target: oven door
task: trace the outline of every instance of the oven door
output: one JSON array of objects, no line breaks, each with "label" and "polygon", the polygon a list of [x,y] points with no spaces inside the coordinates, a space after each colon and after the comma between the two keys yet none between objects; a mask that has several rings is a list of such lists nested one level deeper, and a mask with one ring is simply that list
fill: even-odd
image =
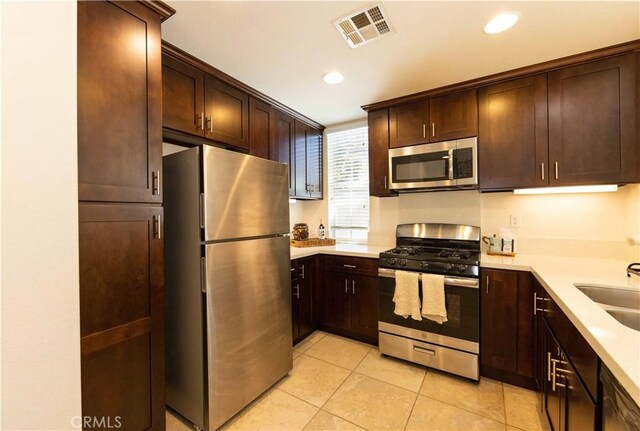
[{"label": "oven door", "polygon": [[[479,280],[474,278],[456,277],[445,276],[445,300],[448,321],[441,325],[425,318],[421,321],[417,321],[409,317],[405,318],[394,313],[395,304],[393,298],[395,287],[395,271],[382,268],[379,271],[379,331],[392,333],[474,353],[479,353]],[[420,298],[422,303],[422,293],[420,288]]]},{"label": "oven door", "polygon": [[456,187],[457,181],[454,177],[454,166],[451,162],[456,148],[456,141],[438,143],[391,149],[389,151],[389,169],[391,180],[388,188],[398,190],[407,189],[441,187]]}]

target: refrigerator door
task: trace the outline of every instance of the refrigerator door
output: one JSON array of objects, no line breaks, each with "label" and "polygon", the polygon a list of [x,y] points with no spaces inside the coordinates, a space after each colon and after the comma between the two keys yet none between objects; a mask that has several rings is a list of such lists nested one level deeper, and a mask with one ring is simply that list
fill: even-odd
[{"label": "refrigerator door", "polygon": [[204,198],[203,213],[204,241],[212,241],[256,237],[289,232],[288,181],[287,165],[218,148],[203,145]]},{"label": "refrigerator door", "polygon": [[206,282],[209,430],[217,428],[284,376],[292,369],[292,330],[289,258],[290,252],[288,237],[271,237],[258,239],[210,244],[205,246],[206,266]]}]

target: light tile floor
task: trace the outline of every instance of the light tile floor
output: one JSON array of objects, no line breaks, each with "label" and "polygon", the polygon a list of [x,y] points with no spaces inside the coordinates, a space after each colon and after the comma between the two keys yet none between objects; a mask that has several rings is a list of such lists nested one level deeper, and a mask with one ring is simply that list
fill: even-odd
[{"label": "light tile floor", "polygon": [[[546,420],[542,418],[536,393],[485,378],[477,383],[396,359],[380,356],[377,347],[318,331],[293,348],[294,367],[291,373],[223,426],[223,430],[469,430],[533,431],[547,430]],[[185,431],[193,429],[167,411],[167,431]]]}]

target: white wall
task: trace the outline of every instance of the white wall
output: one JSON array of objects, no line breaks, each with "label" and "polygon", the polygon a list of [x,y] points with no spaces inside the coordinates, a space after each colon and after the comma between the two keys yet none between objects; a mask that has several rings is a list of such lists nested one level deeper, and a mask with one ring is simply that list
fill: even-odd
[{"label": "white wall", "polygon": [[81,414],[79,293],[78,254],[76,50],[76,1],[61,2],[2,2],[2,106],[1,177],[2,222],[1,229],[1,299],[2,349],[0,366],[2,415],[0,425],[2,429],[57,430],[72,429],[71,418]]}]

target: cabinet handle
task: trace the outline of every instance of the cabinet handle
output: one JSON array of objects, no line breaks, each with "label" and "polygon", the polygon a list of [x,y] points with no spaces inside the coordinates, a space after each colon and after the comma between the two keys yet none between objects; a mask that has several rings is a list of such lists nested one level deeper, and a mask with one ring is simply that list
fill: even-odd
[{"label": "cabinet handle", "polygon": [[547,381],[551,381],[551,352],[547,352]]},{"label": "cabinet handle", "polygon": [[489,276],[486,276],[486,294],[489,294]]},{"label": "cabinet handle", "polygon": [[558,164],[559,165],[557,161],[556,161],[554,165],[555,165],[555,179],[557,180],[559,177],[559,168]]},{"label": "cabinet handle", "polygon": [[204,132],[205,128],[205,119],[204,112],[201,112],[201,114],[198,119],[197,121],[201,122],[200,123],[200,127]]},{"label": "cabinet handle", "polygon": [[418,346],[413,345],[413,350],[418,352],[428,354],[433,356],[437,355],[436,354],[435,350],[423,348]]},{"label": "cabinet handle", "polygon": [[160,216],[158,215],[154,215],[153,218],[153,237],[159,239],[161,239],[161,225]]},{"label": "cabinet handle", "polygon": [[541,164],[541,179],[544,180],[545,180],[545,176],[544,167],[545,165],[543,161]]},{"label": "cabinet handle", "polygon": [[152,195],[160,195],[160,171],[153,171],[152,174]]},{"label": "cabinet handle", "polygon": [[384,179],[384,187],[386,191],[388,188],[387,177],[385,174]]},{"label": "cabinet handle", "polygon": [[556,389],[557,384],[556,379],[557,378],[556,371],[556,365],[558,360],[554,359],[551,359],[552,367],[551,371],[551,375],[552,391],[555,391]]},{"label": "cabinet handle", "polygon": [[356,269],[357,267],[356,265],[344,264],[343,263],[343,267],[348,268]]},{"label": "cabinet handle", "polygon": [[295,268],[291,268],[290,271],[290,272],[294,272],[295,270]]},{"label": "cabinet handle", "polygon": [[213,133],[213,120],[212,116],[206,118],[208,124],[209,122],[209,129],[210,133]]},{"label": "cabinet handle", "polygon": [[432,130],[432,137],[435,137],[435,124],[433,121],[431,126]]},{"label": "cabinet handle", "polygon": [[345,279],[345,293],[348,293],[348,281],[349,280]]},{"label": "cabinet handle", "polygon": [[303,265],[305,264],[301,265],[301,275],[302,279],[305,279],[305,265]]},{"label": "cabinet handle", "polygon": [[426,124],[423,123],[423,138],[426,138]]},{"label": "cabinet handle", "polygon": [[352,280],[352,294],[355,295],[355,280]]},{"label": "cabinet handle", "polygon": [[300,298],[299,285],[298,283],[294,288],[296,290],[294,294],[297,300],[298,299]]}]

